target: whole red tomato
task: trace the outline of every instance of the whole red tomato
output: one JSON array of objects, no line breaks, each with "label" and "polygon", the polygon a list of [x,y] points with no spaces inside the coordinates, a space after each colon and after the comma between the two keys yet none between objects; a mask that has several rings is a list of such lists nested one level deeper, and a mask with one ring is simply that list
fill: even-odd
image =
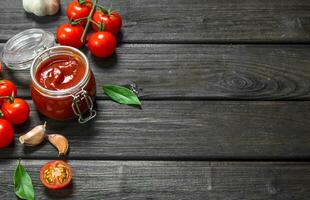
[{"label": "whole red tomato", "polygon": [[0,120],[0,148],[4,148],[10,145],[12,142],[14,138],[14,131],[13,127],[7,120],[1,119]]},{"label": "whole red tomato", "polygon": [[[13,82],[3,79],[5,80],[0,80],[0,97],[10,96],[14,93],[14,97],[15,96],[17,95],[17,91],[16,87]],[[0,105],[2,105],[2,103],[6,101],[6,99],[2,99],[0,98]]]},{"label": "whole red tomato", "polygon": [[[114,34],[116,34],[120,31],[122,24],[122,19],[120,15],[120,14],[115,11],[111,11],[109,14],[105,14],[104,12],[98,10],[98,11],[95,12],[92,18],[96,23],[100,24],[102,23],[104,27],[104,30],[110,32]],[[95,31],[98,31],[98,28],[96,24],[92,23],[92,26]]]},{"label": "whole red tomato", "polygon": [[[80,4],[78,0],[75,0],[69,4],[67,8],[67,13],[66,11],[67,16],[70,21],[73,20],[86,17],[88,16],[92,8],[92,3],[88,0],[84,1],[86,2],[82,4]],[[81,21],[81,26],[82,24],[84,27],[87,22],[87,20],[85,19]]]},{"label": "whole red tomato", "polygon": [[100,31],[100,32],[93,33],[89,38],[88,43],[88,47],[93,55],[103,58],[107,57],[111,55],[115,52],[116,46],[116,39],[114,35],[112,33],[104,31]]},{"label": "whole red tomato", "polygon": [[3,103],[1,110],[4,118],[13,124],[20,124],[26,121],[29,117],[30,109],[28,104],[25,100],[18,98],[14,98],[14,102],[10,102],[10,101]]},{"label": "whole red tomato", "polygon": [[80,24],[75,25],[69,24],[62,24],[62,25],[58,27],[56,34],[56,38],[59,44],[71,46],[76,48],[80,48],[86,42],[81,42],[80,38],[81,39],[84,29]]}]

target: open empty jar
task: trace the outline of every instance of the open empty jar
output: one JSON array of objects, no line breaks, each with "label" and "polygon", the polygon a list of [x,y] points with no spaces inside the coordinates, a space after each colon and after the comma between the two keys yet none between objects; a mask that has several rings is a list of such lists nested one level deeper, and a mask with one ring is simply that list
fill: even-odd
[{"label": "open empty jar", "polygon": [[2,60],[7,67],[14,70],[21,70],[30,68],[31,64],[34,59],[38,54],[40,52],[55,45],[55,38],[53,34],[45,31],[41,29],[29,29],[15,35],[7,41],[3,48],[2,56]]},{"label": "open empty jar", "polygon": [[79,123],[84,123],[96,116],[96,112],[93,107],[96,93],[96,83],[88,61],[85,55],[77,49],[67,46],[55,46],[55,39],[53,34],[40,29],[29,29],[14,36],[5,44],[2,55],[3,61],[7,67],[13,70],[20,70],[30,68],[30,72],[31,78],[30,83],[31,95],[34,103],[38,111],[49,118],[57,120],[66,120],[78,117]]}]

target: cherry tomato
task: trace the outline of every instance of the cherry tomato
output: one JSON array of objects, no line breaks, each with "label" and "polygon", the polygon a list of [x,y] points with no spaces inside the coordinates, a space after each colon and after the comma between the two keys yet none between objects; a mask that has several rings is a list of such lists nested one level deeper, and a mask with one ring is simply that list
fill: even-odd
[{"label": "cherry tomato", "polygon": [[[12,82],[8,80],[0,80],[0,97],[9,96],[11,96],[14,92],[14,96],[18,95],[17,94],[17,90],[16,87],[13,82]],[[5,99],[0,99],[0,105],[3,105],[1,104],[7,100]]]},{"label": "cherry tomato", "polygon": [[[75,0],[69,4],[67,8],[67,12],[66,13],[69,20],[79,19],[80,18],[87,17],[91,11],[92,7],[92,2],[88,0],[83,4],[80,4],[78,0]],[[85,19],[81,21],[81,25],[85,26],[86,22],[87,24],[87,19]]]},{"label": "cherry tomato", "polygon": [[46,188],[54,190],[60,189],[64,188],[69,185],[72,179],[72,170],[70,166],[65,162],[61,160],[55,160],[57,161],[52,161],[48,162],[41,168],[40,173],[40,178],[41,182]]},{"label": "cherry tomato", "polygon": [[62,24],[57,30],[56,35],[57,40],[59,44],[71,46],[76,48],[80,48],[85,42],[81,42],[80,40],[83,33],[84,29],[81,25],[77,24],[77,25],[66,24]]},{"label": "cherry tomato", "polygon": [[25,100],[18,98],[14,98],[14,102],[12,102],[8,101],[2,104],[1,110],[3,114],[4,119],[5,119],[12,123],[13,124],[20,124],[26,121],[29,117],[30,109],[28,104]]},{"label": "cherry tomato", "polygon": [[10,145],[12,142],[14,138],[14,130],[12,125],[7,120],[1,119],[0,120],[0,148],[4,148]]},{"label": "cherry tomato", "polygon": [[[98,10],[98,11],[95,12],[92,18],[95,22],[99,24],[102,23],[104,26],[104,30],[110,32],[114,34],[116,34],[120,31],[122,24],[122,19],[120,15],[115,11],[111,11],[109,15],[104,13],[104,12]],[[92,23],[92,26],[95,31],[98,31],[98,28],[96,24]]]},{"label": "cherry tomato", "polygon": [[112,33],[104,31],[100,31],[100,32],[93,33],[89,38],[88,43],[88,47],[93,55],[103,58],[107,57],[111,55],[115,52],[116,46],[116,39],[114,35]]}]

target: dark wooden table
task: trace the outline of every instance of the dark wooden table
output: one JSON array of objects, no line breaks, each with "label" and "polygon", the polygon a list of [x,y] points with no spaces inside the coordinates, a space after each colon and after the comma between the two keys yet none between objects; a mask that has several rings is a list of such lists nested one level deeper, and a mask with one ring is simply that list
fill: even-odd
[{"label": "dark wooden table", "polygon": [[[85,49],[97,81],[97,104],[98,116],[88,124],[80,125],[75,121],[57,122],[46,118],[39,114],[34,107],[29,94],[29,71],[6,72],[1,77],[13,80],[18,86],[19,96],[28,99],[31,106],[31,118],[27,123],[16,128],[15,145],[0,151],[0,200],[15,199],[12,178],[15,166],[21,157],[33,180],[37,199],[142,199],[160,199],[263,200],[308,200],[310,196],[310,12],[310,0],[118,0],[113,5],[122,14],[124,21],[122,33],[118,35],[119,45],[115,55],[106,60],[96,59]],[[16,139],[20,134],[46,120],[49,132],[64,133],[70,141],[71,149],[68,159],[74,170],[74,181],[71,187],[59,192],[45,190],[39,182],[38,171],[47,160],[58,159],[55,150],[48,143],[34,149],[22,147]],[[19,0],[0,0],[0,48],[13,35],[23,30],[36,27],[55,32],[56,27],[67,20],[65,16],[66,2],[62,1],[62,9],[58,15],[40,18],[25,13]],[[129,84],[134,82],[138,85],[143,103],[143,110],[116,104],[105,97],[101,88],[104,83]]]}]

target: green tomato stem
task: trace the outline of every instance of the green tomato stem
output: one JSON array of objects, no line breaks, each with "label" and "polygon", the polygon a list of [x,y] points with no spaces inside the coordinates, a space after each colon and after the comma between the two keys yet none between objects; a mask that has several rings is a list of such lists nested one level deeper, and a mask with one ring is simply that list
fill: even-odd
[{"label": "green tomato stem", "polygon": [[107,10],[110,12],[112,10],[113,4],[113,0],[108,0],[109,4],[107,7],[109,8]]},{"label": "green tomato stem", "polygon": [[109,11],[103,6],[102,5],[98,5],[98,6],[102,12],[106,14],[107,15],[109,15]]},{"label": "green tomato stem", "polygon": [[88,15],[87,17],[78,18],[78,19],[74,21],[79,22],[83,20],[88,18]]},{"label": "green tomato stem", "polygon": [[13,91],[9,99],[9,100],[11,104],[14,103],[15,95]]},{"label": "green tomato stem", "polygon": [[75,26],[75,25],[79,24],[84,20],[88,18],[88,16],[86,17],[84,17],[76,19],[71,21],[71,25]]},{"label": "green tomato stem", "polygon": [[0,99],[4,99],[9,100],[9,101],[11,104],[14,103],[15,96],[13,91],[11,95],[12,96],[1,96]]},{"label": "green tomato stem", "polygon": [[109,0],[110,4],[109,9],[108,8],[109,15],[110,15],[113,5],[113,0]]},{"label": "green tomato stem", "polygon": [[91,19],[91,21],[90,19],[91,23],[95,24],[98,28],[100,31],[104,31],[104,24],[102,23],[98,24],[98,23]]},{"label": "green tomato stem", "polygon": [[98,1],[99,0],[94,0],[93,3],[91,11],[88,16],[87,18],[87,22],[84,30],[80,40],[82,41],[80,42],[84,42],[85,35],[89,27],[89,25],[92,19],[91,19],[97,5]]},{"label": "green tomato stem", "polygon": [[85,0],[79,0],[79,2],[78,0],[79,4],[82,4],[80,5],[85,4]]}]

